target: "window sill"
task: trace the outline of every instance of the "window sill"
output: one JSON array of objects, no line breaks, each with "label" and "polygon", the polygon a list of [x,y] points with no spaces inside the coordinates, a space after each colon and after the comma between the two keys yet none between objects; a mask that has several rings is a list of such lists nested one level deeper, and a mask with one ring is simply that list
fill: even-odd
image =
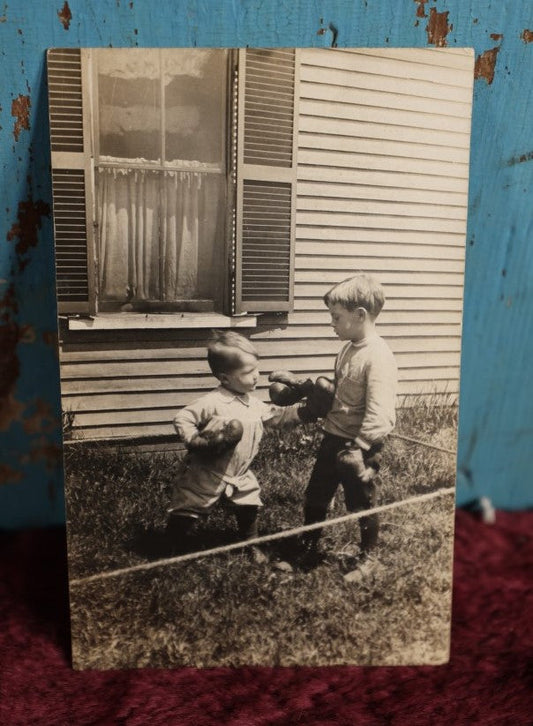
[{"label": "window sill", "polygon": [[220,328],[257,327],[257,315],[246,314],[235,316],[228,316],[216,313],[153,313],[124,313],[104,313],[91,317],[68,317],[68,330],[99,330],[166,329],[207,328]]}]

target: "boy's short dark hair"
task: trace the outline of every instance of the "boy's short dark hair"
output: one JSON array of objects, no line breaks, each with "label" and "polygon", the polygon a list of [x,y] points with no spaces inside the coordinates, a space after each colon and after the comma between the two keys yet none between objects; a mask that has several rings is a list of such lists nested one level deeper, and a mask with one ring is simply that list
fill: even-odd
[{"label": "boy's short dark hair", "polygon": [[253,356],[258,360],[259,356],[253,344],[245,337],[240,334],[233,331],[226,331],[214,330],[207,346],[207,357],[208,363],[213,374],[217,377],[223,373],[228,373],[238,368],[242,365],[242,358],[241,353],[245,353]]},{"label": "boy's short dark hair", "polygon": [[331,305],[340,304],[348,310],[352,312],[360,307],[366,309],[374,318],[378,316],[382,309],[385,301],[385,297],[383,288],[380,283],[371,276],[364,273],[357,273],[354,277],[348,278],[333,286],[324,296],[324,301],[327,306]]}]

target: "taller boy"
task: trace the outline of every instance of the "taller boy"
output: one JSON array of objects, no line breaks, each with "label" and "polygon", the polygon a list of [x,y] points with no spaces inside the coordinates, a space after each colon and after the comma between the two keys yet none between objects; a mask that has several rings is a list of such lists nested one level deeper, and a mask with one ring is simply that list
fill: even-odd
[{"label": "taller boy", "polygon": [[[361,511],[375,506],[375,475],[380,466],[378,462],[385,439],[395,425],[395,408],[397,388],[397,367],[391,350],[375,329],[375,322],[384,304],[384,294],[382,286],[370,276],[361,273],[334,286],[323,298],[331,316],[331,324],[338,337],[346,342],[336,359],[333,403],[323,425],[324,435],[305,494],[305,523],[310,524],[324,520],[330,503],[340,482],[343,486],[347,511]],[[376,544],[378,537],[378,516],[374,514],[360,519],[361,539],[361,565]],[[307,541],[310,557],[316,556],[320,531],[314,530],[308,533]]]}]

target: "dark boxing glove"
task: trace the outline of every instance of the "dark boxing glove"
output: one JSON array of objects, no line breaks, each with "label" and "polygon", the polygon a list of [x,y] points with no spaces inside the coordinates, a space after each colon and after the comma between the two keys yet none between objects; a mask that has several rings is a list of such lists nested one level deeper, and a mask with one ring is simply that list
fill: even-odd
[{"label": "dark boxing glove", "polygon": [[232,449],[238,444],[242,437],[243,433],[243,427],[240,421],[236,419],[231,419],[214,428],[211,422],[198,434],[189,442],[188,448],[190,452],[196,453],[207,458],[215,458],[220,456]]},{"label": "dark boxing glove", "polygon": [[281,370],[270,373],[269,379],[272,383],[269,389],[270,398],[273,403],[280,406],[289,406],[306,397],[313,389],[314,385],[311,379],[302,379],[288,371]]},{"label": "dark boxing glove", "polygon": [[305,423],[313,422],[320,418],[324,418],[331,408],[333,401],[335,389],[333,381],[323,376],[319,376],[313,386],[313,388],[307,396],[305,403],[299,408],[298,413],[301,420]]}]

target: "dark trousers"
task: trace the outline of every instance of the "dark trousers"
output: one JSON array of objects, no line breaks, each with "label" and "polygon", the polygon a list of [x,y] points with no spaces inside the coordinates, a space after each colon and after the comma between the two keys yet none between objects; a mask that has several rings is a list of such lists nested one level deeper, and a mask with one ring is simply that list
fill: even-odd
[{"label": "dark trousers", "polygon": [[[326,433],[321,443],[305,494],[304,517],[305,524],[312,524],[326,519],[328,507],[335,494],[339,484],[343,486],[347,511],[356,512],[374,507],[376,503],[376,488],[375,479],[365,483],[353,472],[338,469],[337,456],[347,445],[346,439]],[[379,532],[379,522],[377,514],[359,518],[361,537],[361,550],[366,553],[376,546]],[[384,444],[376,444],[368,451],[363,453],[365,464],[379,470],[380,453]],[[321,530],[317,529],[308,533],[307,540],[312,546],[316,546],[321,535]]]}]

